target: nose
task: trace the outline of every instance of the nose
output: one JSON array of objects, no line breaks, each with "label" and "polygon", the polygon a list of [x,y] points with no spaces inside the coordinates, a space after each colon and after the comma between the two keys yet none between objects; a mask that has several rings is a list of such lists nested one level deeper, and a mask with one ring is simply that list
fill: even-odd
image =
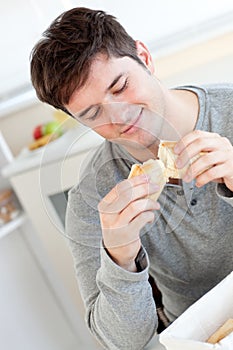
[{"label": "nose", "polygon": [[131,120],[135,118],[135,115],[139,109],[139,106],[130,104],[123,102],[110,102],[112,103],[107,103],[103,105],[104,110],[106,114],[111,121],[111,123],[127,124]]}]

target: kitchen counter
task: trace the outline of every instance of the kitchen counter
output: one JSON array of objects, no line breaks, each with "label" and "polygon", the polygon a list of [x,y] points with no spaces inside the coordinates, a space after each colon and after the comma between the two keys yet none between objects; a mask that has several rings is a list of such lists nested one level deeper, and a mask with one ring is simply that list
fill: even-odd
[{"label": "kitchen counter", "polygon": [[85,152],[98,145],[103,142],[103,138],[91,130],[79,124],[77,127],[69,130],[65,132],[62,136],[48,144],[33,151],[26,148],[24,148],[16,158],[9,164],[2,169],[2,175],[7,178],[9,178],[15,175],[32,169],[37,168],[56,161],[64,159],[79,153]]}]

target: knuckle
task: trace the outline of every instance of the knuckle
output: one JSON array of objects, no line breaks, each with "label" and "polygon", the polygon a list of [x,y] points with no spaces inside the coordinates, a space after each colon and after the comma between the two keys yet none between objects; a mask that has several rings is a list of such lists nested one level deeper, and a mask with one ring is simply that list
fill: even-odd
[{"label": "knuckle", "polygon": [[143,212],[141,211],[145,210],[146,206],[146,200],[141,200],[143,199],[136,201],[132,202],[130,206],[130,210],[133,212],[139,211]]},{"label": "knuckle", "polygon": [[200,130],[195,130],[193,131],[194,135],[201,135],[202,133],[202,131]]},{"label": "knuckle", "polygon": [[209,181],[218,177],[217,172],[215,167],[213,167],[209,169],[206,174]]},{"label": "knuckle", "polygon": [[156,201],[150,198],[148,198],[147,201],[147,206],[148,208],[152,208],[152,210],[155,206],[156,208]]},{"label": "knuckle", "polygon": [[142,213],[142,214],[145,221],[150,221],[154,219],[155,215],[153,212],[149,211],[145,212]]},{"label": "knuckle", "polygon": [[129,209],[133,212],[135,212],[137,210],[138,206],[137,202],[132,202],[129,207]]},{"label": "knuckle", "polygon": [[204,141],[203,138],[200,137],[196,139],[196,146],[202,147]]}]

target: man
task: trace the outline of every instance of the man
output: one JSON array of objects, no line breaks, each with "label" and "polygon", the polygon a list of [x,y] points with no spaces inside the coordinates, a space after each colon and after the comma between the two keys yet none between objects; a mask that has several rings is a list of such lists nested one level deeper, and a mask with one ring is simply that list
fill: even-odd
[{"label": "man", "polygon": [[[82,8],[74,8],[56,19],[33,50],[31,65],[32,81],[40,100],[65,111],[106,139],[83,170],[78,184],[70,191],[67,211],[66,232],[69,237],[79,285],[86,309],[86,320],[91,331],[106,349],[143,349],[156,331],[158,323],[151,286],[148,280],[149,274],[153,277],[162,293],[165,314],[171,322],[194,302],[232,271],[233,265],[233,210],[233,146],[232,117],[233,85],[225,85],[205,87],[189,86],[169,90],[155,77],[152,57],[142,42],[133,40],[113,17],[103,12]],[[176,165],[181,168],[188,164],[189,159],[202,152],[206,153],[189,167],[181,183],[167,184],[157,203],[146,196],[160,190],[144,175],[127,180],[132,164],[157,157],[159,138],[178,141],[175,150],[178,156]]]}]

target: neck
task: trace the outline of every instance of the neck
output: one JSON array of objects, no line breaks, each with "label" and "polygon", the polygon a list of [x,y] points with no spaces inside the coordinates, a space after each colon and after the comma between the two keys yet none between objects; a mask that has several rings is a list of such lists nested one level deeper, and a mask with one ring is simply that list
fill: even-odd
[{"label": "neck", "polygon": [[163,130],[164,139],[177,141],[184,136],[190,132],[194,130],[198,118],[199,108],[199,104],[197,95],[193,92],[189,90],[168,90],[166,96],[166,119],[172,127]]},{"label": "neck", "polygon": [[158,150],[158,143],[157,143],[148,148],[143,147],[143,145],[140,149],[139,146],[137,149],[129,146],[127,145],[123,145],[123,146],[134,158],[140,162],[144,162],[150,159],[155,159],[157,158]]}]

